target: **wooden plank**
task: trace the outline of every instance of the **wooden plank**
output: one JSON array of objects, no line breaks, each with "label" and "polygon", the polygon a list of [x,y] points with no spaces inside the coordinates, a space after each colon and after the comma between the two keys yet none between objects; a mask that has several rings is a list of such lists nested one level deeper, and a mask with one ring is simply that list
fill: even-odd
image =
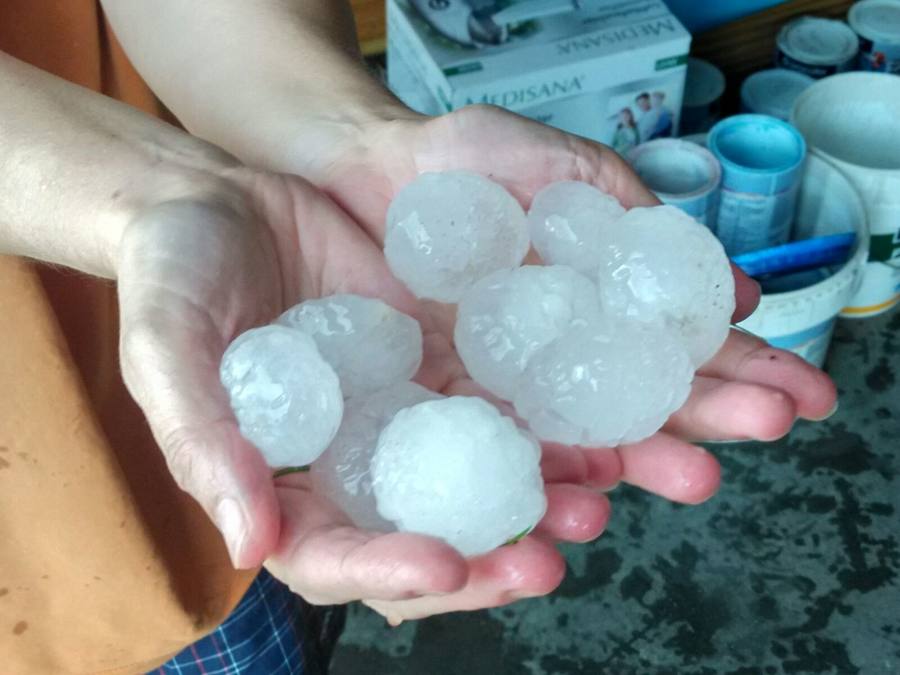
[{"label": "wooden plank", "polygon": [[376,54],[384,51],[386,47],[385,0],[350,0],[356,21],[359,40],[363,53],[367,55]]},{"label": "wooden plank", "polygon": [[752,72],[772,66],[776,37],[781,26],[797,16],[810,15],[831,18],[844,18],[853,0],[794,0],[696,35],[692,45],[692,55],[708,60],[716,64],[731,79],[744,77]]}]

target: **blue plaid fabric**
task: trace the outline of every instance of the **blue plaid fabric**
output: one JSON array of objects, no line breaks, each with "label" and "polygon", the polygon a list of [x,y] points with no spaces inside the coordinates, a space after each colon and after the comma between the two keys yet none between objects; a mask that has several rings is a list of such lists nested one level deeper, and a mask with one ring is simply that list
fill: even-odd
[{"label": "blue plaid fabric", "polygon": [[167,675],[326,675],[334,645],[343,627],[345,615],[344,607],[311,607],[264,570],[255,580],[240,603],[219,628],[209,635],[188,647],[153,673]]}]

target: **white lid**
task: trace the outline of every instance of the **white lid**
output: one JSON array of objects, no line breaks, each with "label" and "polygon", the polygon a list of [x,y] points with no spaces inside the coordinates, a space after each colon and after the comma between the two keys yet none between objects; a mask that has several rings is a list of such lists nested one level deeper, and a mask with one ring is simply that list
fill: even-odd
[{"label": "white lid", "polygon": [[748,77],[744,82],[741,88],[741,100],[746,109],[755,113],[770,115],[788,122],[794,102],[806,88],[812,85],[816,81],[808,75],[796,71],[785,69],[771,69],[757,72]]},{"label": "white lid", "polygon": [[896,0],[864,0],[854,4],[849,11],[848,18],[849,24],[858,35],[871,40],[892,43],[900,43],[900,3]]},{"label": "white lid", "polygon": [[683,100],[683,106],[690,107],[709,105],[721,96],[725,89],[725,77],[721,71],[710,62],[700,59],[688,57],[687,70]]},{"label": "white lid", "polygon": [[804,64],[817,65],[837,65],[845,63],[854,57],[858,50],[858,39],[851,27],[841,21],[815,17],[801,17],[783,26],[777,37],[777,45],[784,54]]}]

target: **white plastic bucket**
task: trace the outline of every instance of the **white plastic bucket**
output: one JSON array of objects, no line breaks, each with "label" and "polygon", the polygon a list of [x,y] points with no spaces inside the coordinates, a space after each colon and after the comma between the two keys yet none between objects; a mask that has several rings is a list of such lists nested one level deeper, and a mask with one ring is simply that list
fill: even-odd
[{"label": "white plastic bucket", "polygon": [[819,236],[855,232],[856,240],[849,260],[830,276],[810,285],[784,292],[764,293],[756,311],[738,326],[761,337],[774,346],[793,351],[818,367],[823,364],[838,315],[858,290],[868,254],[868,232],[866,214],[862,199],[847,177],[819,152],[814,150],[809,155],[800,188],[792,239],[801,240]]},{"label": "white plastic bucket", "polygon": [[887,311],[900,301],[900,77],[886,74],[856,72],[837,75],[817,81],[798,98],[792,113],[792,121],[805,137],[809,146],[817,150],[844,173],[857,190],[865,205],[871,237],[870,256],[860,288],[842,312],[842,316],[857,317],[871,316]]}]

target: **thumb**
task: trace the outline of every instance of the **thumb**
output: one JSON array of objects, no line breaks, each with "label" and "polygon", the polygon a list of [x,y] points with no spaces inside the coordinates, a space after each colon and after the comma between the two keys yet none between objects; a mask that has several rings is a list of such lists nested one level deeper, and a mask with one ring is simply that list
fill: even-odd
[{"label": "thumb", "polygon": [[155,438],[178,485],[197,500],[222,533],[235,567],[248,568],[260,565],[277,543],[280,518],[270,469],[258,451],[241,436],[218,376],[219,359],[225,347],[215,330],[199,328],[195,322],[189,330],[172,318],[170,309],[154,311],[130,310],[123,304],[121,351],[122,370],[126,385],[146,415]]}]

